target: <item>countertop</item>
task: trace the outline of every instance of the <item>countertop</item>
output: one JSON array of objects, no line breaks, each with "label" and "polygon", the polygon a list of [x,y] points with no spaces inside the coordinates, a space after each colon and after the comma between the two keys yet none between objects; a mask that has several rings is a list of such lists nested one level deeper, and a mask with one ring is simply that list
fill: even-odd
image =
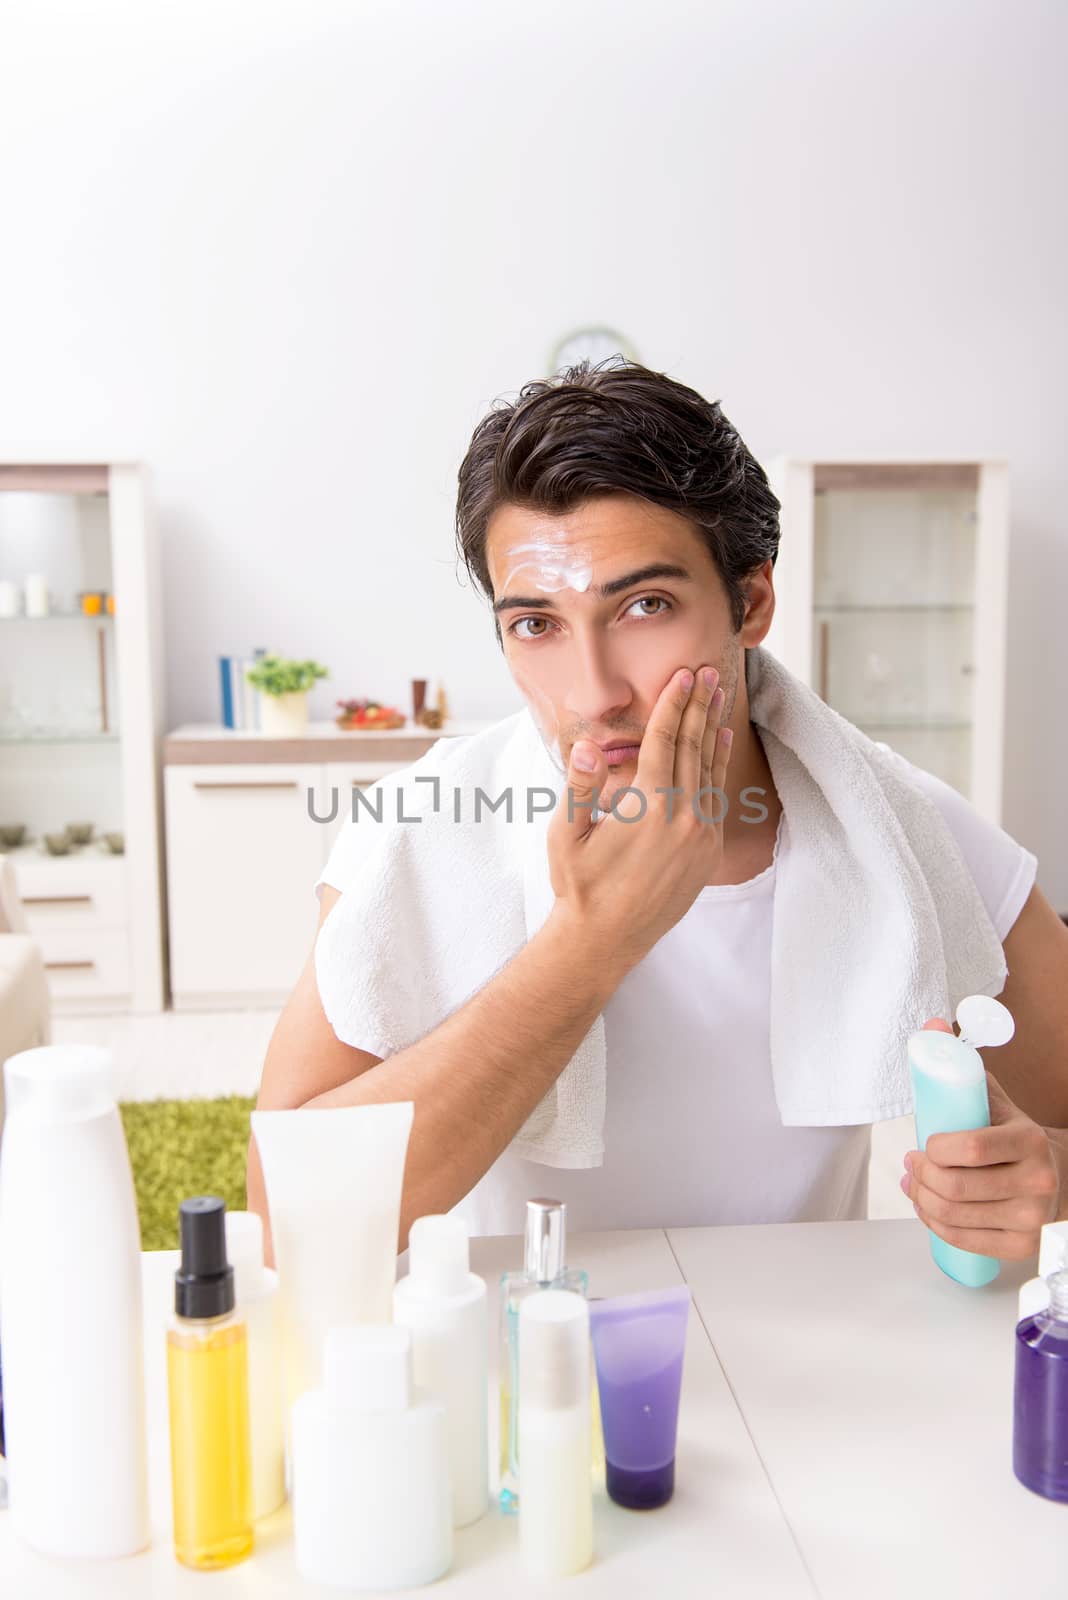
[{"label": "countertop", "polygon": [[[590,1294],[604,1295],[689,1282],[693,1293],[680,1412],[676,1495],[655,1512],[630,1513],[595,1494],[595,1557],[590,1569],[565,1581],[568,1595],[700,1597],[847,1600],[1003,1597],[1017,1586],[1034,1596],[1060,1595],[1068,1508],[1045,1501],[1018,1484],[1011,1470],[1013,1343],[1018,1287],[1036,1264],[1002,1264],[1001,1276],[983,1290],[967,1290],[945,1277],[932,1262],[923,1225],[909,1220],[580,1233],[569,1240],[569,1259],[590,1271]],[[125,1600],[143,1596],[302,1596],[327,1592],[301,1582],[294,1568],[288,1508],[257,1526],[257,1547],[245,1563],[211,1576],[184,1570],[173,1558],[157,1472],[153,1479],[154,1543],[140,1555],[109,1563],[47,1561],[20,1546],[0,1512],[0,1579],[18,1600]],[[432,1592],[466,1597],[549,1592],[524,1577],[518,1562],[516,1522],[493,1507],[479,1523],[457,1533],[453,1568]],[[158,1335],[167,1314],[172,1256],[145,1256],[150,1421],[157,1450],[164,1442]],[[472,1265],[487,1278],[495,1313],[498,1274],[519,1261],[519,1239],[472,1240]]]}]

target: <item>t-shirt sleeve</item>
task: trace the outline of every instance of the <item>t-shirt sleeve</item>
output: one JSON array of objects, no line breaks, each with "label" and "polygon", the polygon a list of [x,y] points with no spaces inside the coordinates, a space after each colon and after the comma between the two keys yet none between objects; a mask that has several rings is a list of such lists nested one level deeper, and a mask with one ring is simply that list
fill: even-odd
[{"label": "t-shirt sleeve", "polygon": [[[320,901],[322,885],[327,884],[342,891],[352,882],[368,852],[373,845],[381,825],[375,819],[375,813],[358,811],[355,816],[347,815],[332,844],[325,864],[314,886],[315,895]],[[375,796],[373,789],[364,792],[369,802],[374,806]],[[383,798],[385,804],[389,803],[391,797],[387,794]]]},{"label": "t-shirt sleeve", "polygon": [[976,884],[999,940],[1003,943],[1021,910],[1035,881],[1038,858],[1003,829],[978,812],[974,805],[944,780],[912,763],[888,746],[884,746],[912,780],[937,805],[944,820],[954,836]]}]

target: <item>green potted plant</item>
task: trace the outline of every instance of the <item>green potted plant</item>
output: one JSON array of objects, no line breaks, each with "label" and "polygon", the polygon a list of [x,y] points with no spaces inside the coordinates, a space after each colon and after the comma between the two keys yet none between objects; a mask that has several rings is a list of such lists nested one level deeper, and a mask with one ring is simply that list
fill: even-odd
[{"label": "green potted plant", "polygon": [[261,691],[261,717],[262,733],[272,737],[298,736],[306,730],[308,718],[307,693],[316,680],[329,676],[328,668],[313,660],[299,660],[266,653],[246,674],[247,681]]}]

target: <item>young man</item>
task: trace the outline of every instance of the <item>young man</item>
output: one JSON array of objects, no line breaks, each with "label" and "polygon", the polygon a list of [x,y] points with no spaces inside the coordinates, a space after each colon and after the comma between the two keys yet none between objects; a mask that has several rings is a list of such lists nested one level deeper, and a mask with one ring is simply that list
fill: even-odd
[{"label": "young man", "polygon": [[[574,1229],[864,1217],[871,1125],[784,1126],[775,1106],[769,1048],[769,973],[777,859],[784,809],[747,698],[746,652],[760,645],[772,623],[779,508],[762,471],[718,407],[668,377],[637,366],[582,367],[556,380],[531,384],[480,423],[459,473],[457,540],[468,569],[492,603],[498,642],[542,738],[564,769],[574,803],[553,813],[546,842],[554,901],[546,921],[472,997],[414,1042],[388,1055],[339,1038],[323,1011],[313,953],[274,1031],[263,1073],[260,1107],[324,1107],[412,1099],[416,1109],[405,1178],[400,1246],[415,1216],[458,1208],[477,1233],[518,1232],[524,1198],[547,1188],[567,1202]],[[997,1051],[990,1130],[932,1137],[926,1153],[912,1152],[903,1183],[923,1221],[951,1243],[1010,1260],[1034,1253],[1041,1223],[1068,1213],[1068,931],[1034,884],[1035,858],[941,781],[897,757],[899,768],[933,800],[954,837],[1003,947],[1010,974],[1001,996],[1017,1020],[1014,1040]],[[605,1022],[608,1085],[602,1166],[549,1169],[509,1148],[601,1014]],[[717,788],[727,795],[723,815],[652,802],[634,826],[591,819],[591,805],[633,807],[627,786],[647,797]],[[344,828],[320,881],[321,929],[352,875],[353,823]],[[267,1216],[255,1144],[249,1147],[249,1205]],[[765,814],[753,822],[752,792],[759,791]]]}]

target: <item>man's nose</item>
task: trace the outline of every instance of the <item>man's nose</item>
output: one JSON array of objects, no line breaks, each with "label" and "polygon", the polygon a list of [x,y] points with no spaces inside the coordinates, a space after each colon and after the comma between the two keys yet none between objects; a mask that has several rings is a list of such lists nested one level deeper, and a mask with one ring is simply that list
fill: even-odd
[{"label": "man's nose", "polygon": [[567,707],[576,719],[586,724],[595,724],[609,721],[630,705],[633,697],[631,686],[627,678],[612,661],[610,652],[595,644],[589,644],[578,653],[572,667],[572,680],[567,688]]}]

